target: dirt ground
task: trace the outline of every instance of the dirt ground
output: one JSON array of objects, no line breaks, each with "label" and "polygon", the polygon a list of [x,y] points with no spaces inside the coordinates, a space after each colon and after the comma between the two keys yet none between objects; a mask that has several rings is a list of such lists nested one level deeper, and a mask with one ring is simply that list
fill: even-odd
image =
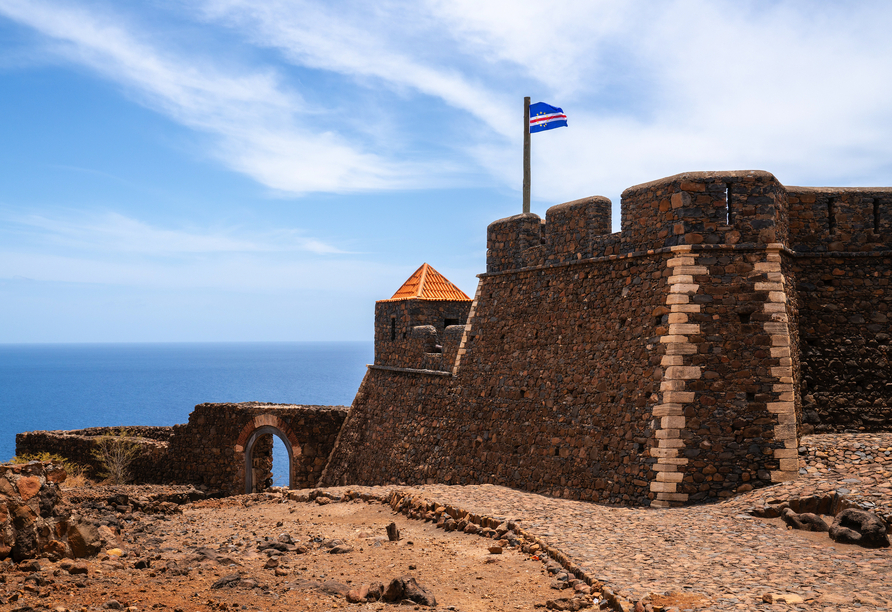
[{"label": "dirt ground", "polygon": [[[69,573],[71,561],[50,562],[42,558],[39,571],[8,568],[0,576],[0,610],[91,610],[118,609],[192,611],[204,610],[301,611],[414,609],[381,602],[348,603],[344,591],[380,581],[385,587],[394,577],[411,576],[436,598],[437,609],[467,612],[529,610],[544,608],[547,601],[569,596],[571,589],[559,591],[550,587],[554,580],[540,559],[507,546],[500,555],[489,552],[494,540],[455,531],[447,533],[428,522],[408,519],[385,505],[358,501],[324,504],[253,498],[242,496],[181,506],[182,512],[168,515],[120,514],[98,510],[94,516],[117,532],[117,551],[108,542],[99,556],[82,561],[87,573]],[[291,542],[295,551],[270,554],[261,548],[272,541]],[[400,531],[400,540],[389,542],[385,527],[393,521]],[[332,553],[334,545],[349,552]]]}]

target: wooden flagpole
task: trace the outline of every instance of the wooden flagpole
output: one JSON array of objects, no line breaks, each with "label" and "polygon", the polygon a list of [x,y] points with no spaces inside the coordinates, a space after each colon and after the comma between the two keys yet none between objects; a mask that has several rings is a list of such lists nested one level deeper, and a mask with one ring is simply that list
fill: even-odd
[{"label": "wooden flagpole", "polygon": [[530,168],[530,129],[529,125],[530,115],[530,97],[524,97],[524,158],[523,163],[524,167],[523,186],[523,213],[530,213],[530,208],[531,173]]}]

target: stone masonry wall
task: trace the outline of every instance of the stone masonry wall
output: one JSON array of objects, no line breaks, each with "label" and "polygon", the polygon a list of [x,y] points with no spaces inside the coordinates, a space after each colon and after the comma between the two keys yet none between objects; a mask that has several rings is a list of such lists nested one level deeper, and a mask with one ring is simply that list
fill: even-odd
[{"label": "stone masonry wall", "polygon": [[793,262],[798,284],[802,372],[800,393],[803,401],[804,432],[879,431],[892,429],[892,347],[890,343],[892,308],[892,253],[835,253],[796,258]]},{"label": "stone masonry wall", "polygon": [[[244,493],[244,446],[251,431],[263,425],[273,426],[284,432],[294,446],[294,461],[292,478],[297,489],[316,485],[346,414],[346,407],[281,405],[252,402],[237,404],[200,404],[191,412],[188,424],[175,426],[175,434],[171,441],[165,474],[168,481],[187,484],[200,484],[232,494]],[[265,465],[259,463],[255,465],[263,477]],[[269,452],[262,446],[255,452]]]},{"label": "stone masonry wall", "polygon": [[173,427],[158,427],[134,426],[132,427],[98,427],[66,431],[39,431],[20,433],[16,435],[16,454],[20,456],[25,455],[36,455],[42,452],[57,454],[88,469],[88,475],[93,478],[100,479],[104,468],[93,454],[97,440],[103,436],[117,436],[125,432],[121,439],[124,443],[136,445],[139,450],[129,468],[130,473],[135,482],[157,484],[165,482],[161,466],[167,453],[169,439],[173,433]]},{"label": "stone masonry wall", "polygon": [[796,253],[824,252],[840,252],[887,251],[892,250],[892,188],[839,188],[787,187],[790,219],[790,231],[789,246]]},{"label": "stone masonry wall", "polygon": [[[797,446],[800,428],[889,427],[892,390],[889,386],[888,323],[890,259],[886,256],[892,190],[786,188],[766,171],[686,173],[630,188],[623,195],[622,233],[609,235],[609,203],[598,197],[549,208],[545,221],[530,213],[499,220],[489,225],[487,262],[450,378],[407,369],[396,373],[373,366],[362,385],[323,478],[323,484],[402,482],[496,483],[570,498],[665,506],[715,499],[798,476]],[[859,258],[831,252],[822,260],[809,252],[859,250]],[[801,254],[787,245],[804,245]]]},{"label": "stone masonry wall", "polygon": [[356,398],[351,413],[323,480],[325,484],[435,481],[453,483],[492,482],[579,499],[640,503],[648,498],[648,444],[652,444],[648,398],[660,385],[654,368],[659,364],[658,320],[665,297],[664,262],[671,254],[642,255],[483,276],[459,371],[455,378],[371,369]]},{"label": "stone masonry wall", "polygon": [[[260,426],[271,426],[281,432],[293,447],[294,457],[291,478],[295,488],[315,487],[346,415],[346,407],[281,405],[252,402],[239,404],[201,404],[195,407],[187,424],[156,428],[136,427],[126,428],[128,432],[146,434],[154,437],[127,437],[127,442],[138,444],[140,451],[130,468],[134,482],[152,484],[189,484],[200,485],[229,494],[243,493],[245,485],[244,475],[245,465],[244,446],[251,433]],[[76,431],[25,432],[16,436],[16,455],[46,452],[53,453],[90,468],[95,477],[102,469],[91,453],[98,436],[117,433],[121,428],[90,428]],[[254,481],[262,487],[267,484],[272,462],[272,434],[261,435],[254,448],[252,465]]]},{"label": "stone masonry wall", "polygon": [[375,306],[375,364],[395,367],[428,369],[445,371],[451,369],[452,361],[443,359],[443,354],[454,356],[460,336],[446,331],[447,326],[456,325],[464,326],[471,306],[471,301],[447,301],[407,299],[403,300],[377,302]]}]

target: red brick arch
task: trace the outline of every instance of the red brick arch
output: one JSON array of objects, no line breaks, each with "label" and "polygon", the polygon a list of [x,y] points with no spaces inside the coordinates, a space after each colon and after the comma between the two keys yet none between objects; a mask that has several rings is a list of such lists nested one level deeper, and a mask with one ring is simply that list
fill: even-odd
[{"label": "red brick arch", "polygon": [[302,449],[292,429],[278,416],[268,413],[254,416],[243,428],[236,442],[234,450],[244,456],[244,484],[246,493],[251,493],[254,489],[253,471],[252,464],[253,447],[259,437],[265,434],[285,436],[289,462],[288,477],[289,487],[294,487],[295,463],[302,454]]},{"label": "red brick arch", "polygon": [[245,424],[235,444],[235,452],[244,452],[244,447],[252,433],[257,429],[263,426],[269,426],[274,427],[282,432],[287,438],[293,449],[299,451],[301,447],[293,431],[282,419],[275,415],[266,413],[254,417]]}]

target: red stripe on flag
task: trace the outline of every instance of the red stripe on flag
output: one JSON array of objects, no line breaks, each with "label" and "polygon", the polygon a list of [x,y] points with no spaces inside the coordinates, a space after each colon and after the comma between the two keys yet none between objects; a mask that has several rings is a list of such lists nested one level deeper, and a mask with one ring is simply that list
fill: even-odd
[{"label": "red stripe on flag", "polygon": [[558,120],[564,120],[567,118],[565,114],[557,114],[553,115],[550,115],[542,117],[534,118],[530,119],[530,125],[537,123],[545,121]]}]

